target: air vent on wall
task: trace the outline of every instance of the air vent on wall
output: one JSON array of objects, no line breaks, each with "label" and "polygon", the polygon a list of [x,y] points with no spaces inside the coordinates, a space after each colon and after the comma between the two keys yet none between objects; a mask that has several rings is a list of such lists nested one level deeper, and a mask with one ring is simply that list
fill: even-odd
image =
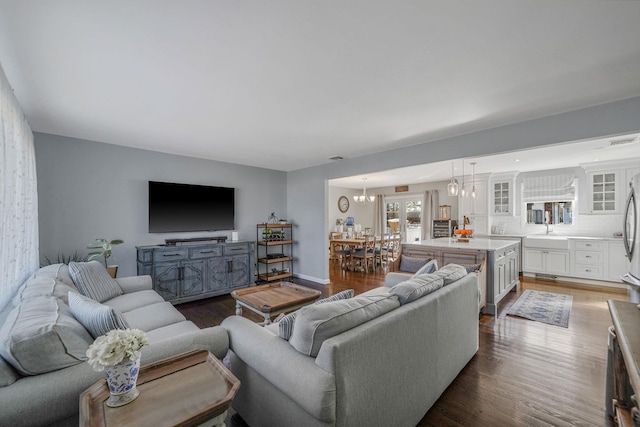
[{"label": "air vent on wall", "polygon": [[622,139],[618,139],[610,140],[610,146],[613,146],[625,144],[633,142],[637,139],[635,138],[620,138]]},{"label": "air vent on wall", "polygon": [[338,160],[342,160],[345,158],[341,156],[334,156],[329,158],[331,160],[337,161]]}]

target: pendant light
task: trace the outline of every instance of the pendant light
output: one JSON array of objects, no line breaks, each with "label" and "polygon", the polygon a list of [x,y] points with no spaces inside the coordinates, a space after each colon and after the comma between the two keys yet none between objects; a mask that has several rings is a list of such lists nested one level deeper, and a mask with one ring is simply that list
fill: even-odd
[{"label": "pendant light", "polygon": [[355,202],[361,204],[363,204],[367,202],[374,202],[375,200],[375,195],[368,196],[366,192],[366,179],[368,178],[362,178],[363,180],[363,191],[362,195],[357,196],[353,196]]},{"label": "pendant light", "polygon": [[465,198],[469,196],[468,192],[465,187],[464,182],[464,176],[465,178],[464,171],[464,161],[463,159],[462,170],[462,185],[460,191],[460,196],[461,198]]},{"label": "pendant light", "polygon": [[458,194],[458,185],[457,180],[454,179],[454,164],[452,161],[452,171],[451,182],[449,183],[447,187],[448,195],[451,196],[457,196]]},{"label": "pendant light", "polygon": [[471,164],[473,168],[472,171],[472,186],[471,197],[475,199],[477,196],[476,190],[475,187],[475,168],[476,162],[472,162],[469,164]]}]

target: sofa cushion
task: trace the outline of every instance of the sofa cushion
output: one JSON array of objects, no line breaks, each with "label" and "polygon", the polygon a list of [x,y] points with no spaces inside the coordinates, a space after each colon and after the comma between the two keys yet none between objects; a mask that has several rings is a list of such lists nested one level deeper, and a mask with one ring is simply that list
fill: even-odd
[{"label": "sofa cushion", "polygon": [[146,332],[176,323],[185,321],[187,319],[169,302],[161,302],[138,308],[122,314],[124,319],[130,327],[140,329]]},{"label": "sofa cushion", "polygon": [[412,257],[401,255],[400,260],[399,271],[412,273],[416,273],[420,268],[429,262],[429,258],[420,258]]},{"label": "sofa cushion", "polygon": [[104,304],[117,310],[122,313],[128,312],[141,307],[157,303],[160,303],[165,301],[158,293],[152,290],[144,290],[120,295],[104,302]]},{"label": "sofa cushion", "polygon": [[9,385],[13,383],[18,380],[20,376],[13,368],[10,364],[1,357],[0,358],[0,387],[4,387]]},{"label": "sofa cushion", "polygon": [[[359,297],[374,296],[388,296],[390,293],[390,287],[386,287],[384,286],[382,287],[374,288],[359,294]],[[405,279],[409,277],[410,276],[405,275]]]},{"label": "sofa cushion", "polygon": [[[297,310],[282,317],[278,323],[279,335],[281,339],[289,340],[294,326],[294,321],[296,317],[299,310]],[[350,289],[335,294],[329,297],[315,301],[314,304],[320,304],[328,302],[335,301],[352,298],[354,295],[354,291]]]},{"label": "sofa cushion", "polygon": [[433,259],[429,261],[417,271],[416,272],[413,276],[414,277],[423,274],[430,274],[437,270],[438,268],[437,259]]},{"label": "sofa cushion", "polygon": [[87,331],[73,316],[68,306],[60,299],[53,297],[37,297],[25,300],[18,306],[13,309],[0,329],[0,355],[19,372],[24,375],[35,375],[67,367],[86,360],[85,352],[93,340]]},{"label": "sofa cushion", "polygon": [[103,335],[113,329],[127,329],[128,326],[117,310],[86,297],[75,292],[69,292],[68,298],[69,302],[69,306],[73,315],[89,332],[93,338]]},{"label": "sofa cushion", "polygon": [[69,265],[71,276],[80,293],[99,302],[103,302],[122,294],[122,290],[116,281],[109,275],[104,266],[95,260],[88,262],[71,262]]},{"label": "sofa cushion", "polygon": [[481,264],[459,264],[466,269],[467,273],[469,273],[476,272],[480,270]]},{"label": "sofa cushion", "polygon": [[70,275],[69,266],[60,262],[59,264],[53,264],[42,267],[37,270],[33,273],[32,278],[47,277],[53,278],[75,288],[75,285]]},{"label": "sofa cushion", "polygon": [[14,296],[12,301],[14,306],[18,306],[25,299],[43,296],[51,296],[62,299],[66,303],[68,304],[68,292],[78,292],[77,288],[66,284],[54,278],[37,275],[39,276],[29,278],[18,290]]},{"label": "sofa cushion", "polygon": [[173,339],[178,336],[181,336],[185,334],[201,330],[193,322],[184,320],[186,321],[176,323],[152,330],[147,332],[147,336],[150,342],[151,343],[155,344],[161,341],[169,339]]},{"label": "sofa cushion", "polygon": [[414,301],[443,287],[444,283],[443,278],[434,274],[423,274],[411,278],[394,286],[390,289],[390,293],[397,296],[401,305]]},{"label": "sofa cushion", "polygon": [[322,344],[325,340],[355,327],[399,307],[397,296],[389,295],[358,297],[321,304],[314,304],[306,306],[300,309],[295,320],[295,326],[289,342],[296,350],[308,356],[316,357]]},{"label": "sofa cushion", "polygon": [[468,274],[466,268],[456,264],[448,264],[433,273],[433,274],[442,278],[445,286],[450,284],[460,279]]}]

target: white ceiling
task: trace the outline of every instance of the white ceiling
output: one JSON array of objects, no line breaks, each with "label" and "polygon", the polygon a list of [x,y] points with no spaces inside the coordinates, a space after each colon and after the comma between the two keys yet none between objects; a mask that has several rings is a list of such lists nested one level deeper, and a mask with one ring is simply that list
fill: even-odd
[{"label": "white ceiling", "polygon": [[595,105],[640,95],[640,1],[615,0],[339,0],[126,0],[102,1],[70,0],[0,0],[0,61],[33,130],[127,146],[288,171],[329,162],[335,154],[349,158]]}]

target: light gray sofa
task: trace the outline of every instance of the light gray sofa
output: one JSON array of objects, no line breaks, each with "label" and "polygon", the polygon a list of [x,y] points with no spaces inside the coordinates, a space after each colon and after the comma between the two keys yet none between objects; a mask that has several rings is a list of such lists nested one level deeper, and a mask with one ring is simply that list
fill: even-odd
[{"label": "light gray sofa", "polygon": [[[322,341],[315,357],[307,355],[293,347],[300,317],[295,317],[292,336],[289,341],[279,337],[277,323],[264,328],[242,317],[233,316],[224,320],[222,325],[229,333],[231,370],[243,384],[233,402],[233,407],[251,427],[272,426],[415,426],[478,350],[478,274],[464,272],[465,276],[401,306],[391,287],[378,288],[357,296],[352,300],[365,299],[364,306],[383,299],[386,305],[395,298],[395,307],[361,324]],[[298,316],[311,318],[319,309],[313,305],[300,309]],[[350,307],[362,306],[353,301]],[[316,305],[328,307],[329,303]]]},{"label": "light gray sofa", "polygon": [[[69,319],[68,291],[76,289],[67,267],[63,263],[42,268],[35,272],[16,293],[16,297],[0,313],[0,345],[7,345],[8,335],[12,329],[10,324],[15,322],[17,311],[30,309],[37,318],[40,304],[46,307],[54,306],[58,312],[53,315],[66,319],[67,335],[71,328],[77,336],[65,338],[80,344],[73,355],[54,355],[61,349],[53,348],[46,351],[51,357],[39,354],[40,359],[25,360],[21,367],[27,366],[30,371],[47,371],[58,356],[69,366],[41,373],[26,375],[6,361],[12,357],[0,358],[0,426],[78,426],[79,394],[102,377],[103,373],[94,371],[83,359],[81,354],[94,339],[80,329]],[[129,327],[146,330],[151,344],[143,347],[141,363],[143,364],[195,349],[206,349],[222,360],[228,349],[228,334],[222,327],[201,329],[189,321],[170,304],[152,290],[152,283],[149,275],[116,279],[123,293],[102,303],[119,310]],[[19,337],[13,337],[14,352],[19,352]],[[42,312],[42,319],[50,318],[49,314]],[[11,350],[4,347],[4,354]]]}]

